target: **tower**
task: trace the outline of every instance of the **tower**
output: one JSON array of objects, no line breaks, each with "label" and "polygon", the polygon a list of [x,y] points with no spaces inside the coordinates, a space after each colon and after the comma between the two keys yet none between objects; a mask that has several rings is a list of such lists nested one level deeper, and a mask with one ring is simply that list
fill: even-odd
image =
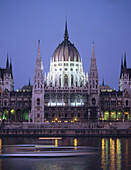
[{"label": "tower", "polygon": [[89,107],[90,107],[89,111],[90,119],[95,120],[97,119],[98,113],[98,109],[99,93],[99,88],[98,73],[97,68],[95,55],[94,42],[92,44],[92,53],[90,67],[88,79],[88,95],[89,95],[88,99]]},{"label": "tower", "polygon": [[11,76],[10,85],[10,91],[13,91],[14,89],[14,81],[12,68],[12,62],[10,58],[10,78]]},{"label": "tower", "polygon": [[13,91],[14,89],[14,81],[12,69],[12,64],[10,60],[10,66],[9,64],[8,55],[7,53],[6,68],[5,69],[1,69],[0,67],[0,80],[2,83],[0,85],[0,89],[2,92],[6,89],[9,91]]},{"label": "tower", "polygon": [[129,86],[129,69],[127,69],[126,52],[124,55],[124,66],[123,64],[123,60],[122,58],[121,65],[120,77],[119,82],[119,89],[120,91],[124,91],[124,90],[129,88],[130,84]]},{"label": "tower", "polygon": [[40,50],[40,40],[38,40],[38,48],[36,62],[34,75],[34,79],[32,93],[32,104],[31,113],[32,121],[35,122],[44,122],[44,83],[43,68],[43,64],[41,59]]},{"label": "tower", "polygon": [[88,93],[91,94],[99,94],[99,88],[98,77],[98,73],[97,68],[95,55],[94,42],[92,44],[92,53],[90,67],[89,74],[88,89]]}]

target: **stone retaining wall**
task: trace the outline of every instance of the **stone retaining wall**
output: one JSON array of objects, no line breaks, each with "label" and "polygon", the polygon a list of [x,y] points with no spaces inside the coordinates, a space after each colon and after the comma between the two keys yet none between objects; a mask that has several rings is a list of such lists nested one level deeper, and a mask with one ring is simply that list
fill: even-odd
[{"label": "stone retaining wall", "polygon": [[114,129],[0,129],[0,136],[63,136],[61,137],[66,136],[131,136],[131,129],[120,129],[122,130]]}]

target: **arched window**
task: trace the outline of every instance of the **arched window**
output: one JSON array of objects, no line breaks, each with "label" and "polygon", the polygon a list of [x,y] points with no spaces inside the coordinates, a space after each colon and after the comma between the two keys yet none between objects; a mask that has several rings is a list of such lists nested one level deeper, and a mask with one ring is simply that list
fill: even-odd
[{"label": "arched window", "polygon": [[93,81],[93,89],[94,87],[94,79]]},{"label": "arched window", "polygon": [[77,80],[76,82],[76,88],[78,85]]},{"label": "arched window", "polygon": [[40,105],[40,98],[37,98],[37,105]]},{"label": "arched window", "polygon": [[128,106],[128,100],[126,100],[126,106]]},{"label": "arched window", "polygon": [[61,86],[61,76],[59,76],[59,86]]},{"label": "arched window", "polygon": [[66,74],[64,77],[64,85],[67,86],[68,86],[68,76]]},{"label": "arched window", "polygon": [[94,98],[92,98],[92,105],[95,105],[96,103],[96,99]]},{"label": "arched window", "polygon": [[71,75],[71,86],[73,86],[73,75]]},{"label": "arched window", "polygon": [[38,80],[38,89],[40,85],[40,84]]}]

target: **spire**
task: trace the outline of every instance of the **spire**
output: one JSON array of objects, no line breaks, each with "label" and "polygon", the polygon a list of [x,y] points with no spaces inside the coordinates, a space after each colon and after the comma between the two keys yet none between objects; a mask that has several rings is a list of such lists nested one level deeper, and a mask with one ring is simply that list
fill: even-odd
[{"label": "spire", "polygon": [[12,61],[10,57],[10,69],[11,77],[13,78],[12,65]]},{"label": "spire", "polygon": [[95,53],[94,44],[94,40],[92,43],[92,58],[95,58]]},{"label": "spire", "polygon": [[65,29],[64,40],[68,40],[69,37],[67,27],[67,21],[66,19],[65,25]]},{"label": "spire", "polygon": [[29,77],[29,82],[28,86],[31,86],[30,82],[30,78]]},{"label": "spire", "polygon": [[8,52],[7,55],[7,59],[6,64],[6,68],[9,67],[8,55]]},{"label": "spire", "polygon": [[123,68],[123,57],[121,57],[121,72]]},{"label": "spire", "polygon": [[121,57],[121,66],[120,77],[120,79],[123,71],[123,57]]},{"label": "spire", "polygon": [[90,67],[88,79],[89,79],[88,83],[89,91],[88,90],[89,94],[91,93],[95,93],[98,94],[99,92],[99,83],[98,74],[96,60],[95,56],[94,41],[92,43],[92,52],[90,64]]},{"label": "spire", "polygon": [[104,77],[103,79],[102,86],[106,85],[104,83]]},{"label": "spire", "polygon": [[6,66],[6,72],[9,72],[9,63],[8,59],[8,55],[7,53],[7,57]]},{"label": "spire", "polygon": [[124,55],[124,69],[128,68],[127,67],[126,56],[126,52]]},{"label": "spire", "polygon": [[41,59],[40,52],[40,40],[38,40],[38,49],[37,54],[37,58]]}]

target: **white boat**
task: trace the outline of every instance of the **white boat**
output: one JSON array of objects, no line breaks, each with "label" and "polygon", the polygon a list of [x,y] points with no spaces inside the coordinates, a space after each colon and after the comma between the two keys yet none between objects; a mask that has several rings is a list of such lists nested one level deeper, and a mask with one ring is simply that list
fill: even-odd
[{"label": "white boat", "polygon": [[60,146],[60,147],[53,145],[16,145],[6,146],[8,145],[4,146],[4,147],[6,151],[1,154],[0,153],[0,158],[15,157],[15,158],[24,157],[33,157],[37,158],[42,157],[48,158],[49,157],[74,157],[83,156],[99,154],[98,148],[88,147],[80,146],[76,147],[70,146]]}]

